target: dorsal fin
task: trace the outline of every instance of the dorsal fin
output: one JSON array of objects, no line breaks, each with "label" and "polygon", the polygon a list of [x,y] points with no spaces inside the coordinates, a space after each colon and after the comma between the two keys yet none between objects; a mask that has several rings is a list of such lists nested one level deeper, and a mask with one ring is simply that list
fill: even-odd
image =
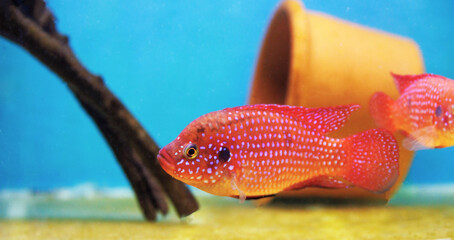
[{"label": "dorsal fin", "polygon": [[259,104],[255,105],[248,105],[234,108],[226,109],[231,111],[248,110],[266,110],[283,114],[293,117],[295,120],[299,120],[304,121],[305,124],[311,125],[314,129],[322,134],[326,134],[330,132],[334,131],[342,127],[352,112],[360,108],[360,105],[347,105],[331,107],[312,108],[308,108],[297,106],[280,105],[272,104]]},{"label": "dorsal fin", "polygon": [[307,120],[307,124],[311,125],[318,131],[323,134],[327,134],[336,130],[344,126],[347,120],[353,111],[359,110],[360,105],[345,105],[343,106],[328,107],[318,108],[313,108],[303,116],[299,115],[300,119]]},{"label": "dorsal fin", "polygon": [[444,77],[433,74],[429,74],[409,75],[401,75],[393,73],[391,73],[391,74],[394,79],[400,94],[402,94],[405,90],[408,87],[417,81],[428,77],[440,77],[444,78]]}]

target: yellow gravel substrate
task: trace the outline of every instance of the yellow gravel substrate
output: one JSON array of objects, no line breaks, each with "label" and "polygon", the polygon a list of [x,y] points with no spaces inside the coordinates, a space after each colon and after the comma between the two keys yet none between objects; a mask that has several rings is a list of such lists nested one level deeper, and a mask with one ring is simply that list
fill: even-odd
[{"label": "yellow gravel substrate", "polygon": [[239,204],[235,202],[222,205],[214,204],[203,204],[201,210],[181,221],[173,217],[165,218],[156,223],[149,223],[138,220],[128,221],[78,220],[6,220],[0,221],[0,239],[92,239],[214,239],[218,240],[227,239],[348,239],[454,239],[454,206],[427,207],[395,206],[341,207],[299,207],[295,208],[283,207],[255,207],[249,204]]}]

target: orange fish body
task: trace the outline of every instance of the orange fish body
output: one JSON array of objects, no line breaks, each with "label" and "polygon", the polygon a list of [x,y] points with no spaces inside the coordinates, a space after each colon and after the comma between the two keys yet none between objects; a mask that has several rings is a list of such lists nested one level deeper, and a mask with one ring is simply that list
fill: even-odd
[{"label": "orange fish body", "polygon": [[375,192],[383,192],[390,188],[398,176],[398,148],[395,138],[386,130],[374,129],[343,139],[329,138],[326,134],[342,127],[351,113],[360,107],[356,105],[312,109],[301,107],[274,105],[252,105],[225,109],[210,113],[200,117],[188,125],[175,140],[160,150],[158,160],[165,171],[175,178],[207,192],[217,195],[235,197],[242,199],[257,198],[276,194],[283,191],[313,186],[318,187],[341,188],[353,185]]},{"label": "orange fish body", "polygon": [[400,130],[408,137],[404,140],[404,146],[410,150],[418,150],[426,148],[436,148],[454,146],[454,81],[444,77],[431,74],[411,75],[403,75],[391,74],[394,78],[400,94],[398,99],[394,101],[387,95],[381,92],[377,92],[371,97],[370,104],[371,114],[379,126],[387,129],[393,132]]}]

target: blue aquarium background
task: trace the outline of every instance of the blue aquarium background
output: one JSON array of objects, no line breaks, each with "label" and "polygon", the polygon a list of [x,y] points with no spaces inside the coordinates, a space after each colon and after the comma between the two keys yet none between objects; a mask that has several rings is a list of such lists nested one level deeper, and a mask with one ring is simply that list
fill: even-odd
[{"label": "blue aquarium background", "polygon": [[[157,142],[161,146],[173,140],[188,123],[200,115],[227,107],[242,105],[246,103],[260,46],[270,19],[279,1],[147,1],[85,1],[47,0],[48,5],[57,18],[57,29],[70,37],[70,45],[83,64],[91,71],[102,76],[108,86],[123,102]],[[101,134],[62,81],[38,61],[21,48],[0,37],[0,190],[27,189],[34,191],[44,191],[86,184],[104,188],[129,186],[126,178]],[[414,39],[419,45],[423,54],[427,71],[454,79],[454,2],[450,0],[429,1],[419,0],[374,1],[304,0],[306,9],[324,12],[347,20]],[[454,148],[417,151],[405,184],[445,184],[454,183]]]}]

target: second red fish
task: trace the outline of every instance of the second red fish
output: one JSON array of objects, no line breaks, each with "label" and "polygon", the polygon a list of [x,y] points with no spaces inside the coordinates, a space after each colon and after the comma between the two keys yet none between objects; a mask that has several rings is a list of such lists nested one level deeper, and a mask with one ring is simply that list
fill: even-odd
[{"label": "second red fish", "polygon": [[205,191],[216,195],[236,197],[241,199],[254,198],[277,194],[282,191],[314,186],[315,187],[343,188],[350,186],[357,186],[373,192],[383,192],[389,189],[398,177],[398,149],[396,141],[390,133],[384,130],[372,129],[344,139],[327,138],[327,134],[343,126],[350,114],[360,107],[356,105],[322,108],[310,108],[275,105],[253,105],[226,109],[207,114],[190,123],[174,141],[162,148],[158,156],[158,160],[165,171],[175,178]]}]

